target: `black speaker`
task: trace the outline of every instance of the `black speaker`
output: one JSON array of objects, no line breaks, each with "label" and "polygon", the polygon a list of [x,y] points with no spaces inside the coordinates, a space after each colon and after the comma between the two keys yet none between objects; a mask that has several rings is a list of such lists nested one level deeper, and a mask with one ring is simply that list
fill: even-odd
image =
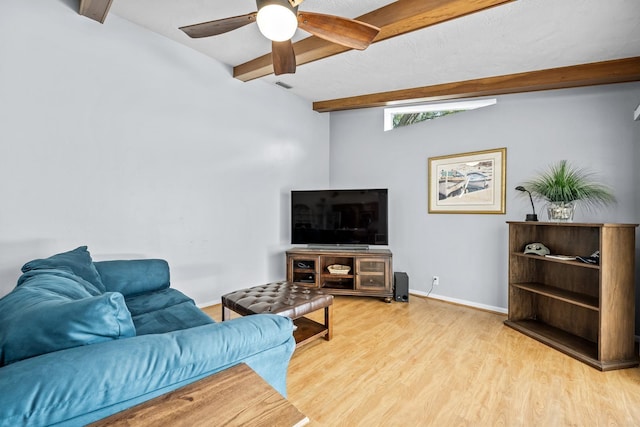
[{"label": "black speaker", "polygon": [[394,272],[394,300],[400,302],[409,302],[409,294],[408,275],[404,272]]}]

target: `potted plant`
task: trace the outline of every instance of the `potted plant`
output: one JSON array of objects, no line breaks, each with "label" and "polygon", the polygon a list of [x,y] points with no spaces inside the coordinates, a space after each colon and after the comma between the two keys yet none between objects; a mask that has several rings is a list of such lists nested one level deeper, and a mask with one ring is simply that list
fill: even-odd
[{"label": "potted plant", "polygon": [[567,160],[562,160],[549,166],[547,171],[543,172],[539,176],[528,181],[523,184],[536,198],[546,200],[548,204],[547,209],[549,221],[571,222],[577,201],[583,206],[589,210],[615,203],[616,199],[608,187],[592,180],[594,173],[586,169],[575,167],[569,164]]}]

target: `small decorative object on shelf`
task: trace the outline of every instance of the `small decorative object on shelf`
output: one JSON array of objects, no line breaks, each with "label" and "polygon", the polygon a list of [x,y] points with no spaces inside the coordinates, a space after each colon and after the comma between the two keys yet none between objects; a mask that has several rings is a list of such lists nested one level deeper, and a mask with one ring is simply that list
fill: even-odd
[{"label": "small decorative object on shelf", "polygon": [[329,265],[327,268],[330,273],[333,274],[348,274],[352,267],[348,266],[336,264],[332,264],[334,265]]},{"label": "small decorative object on shelf", "polygon": [[562,160],[557,163],[551,165],[547,171],[517,187],[516,189],[523,188],[524,191],[530,191],[533,196],[548,202],[547,213],[549,221],[556,222],[572,222],[576,205],[578,202],[587,209],[592,209],[613,204],[616,200],[612,192],[607,186],[592,181],[594,173],[585,169],[571,166],[567,160]]},{"label": "small decorative object on shelf", "polygon": [[578,256],[577,259],[578,260],[584,263],[590,264],[599,265],[600,254],[599,250],[597,250],[589,256]]},{"label": "small decorative object on shelf", "polygon": [[540,243],[530,243],[526,245],[523,253],[526,254],[533,254],[543,256],[550,254],[550,250],[544,244]]},{"label": "small decorative object on shelf", "polygon": [[548,219],[554,222],[572,222],[575,210],[575,204],[572,202],[550,202],[547,207],[547,211]]},{"label": "small decorative object on shelf", "polygon": [[576,260],[577,257],[576,256],[557,254],[548,254],[544,257],[555,259],[567,261],[574,260]]}]

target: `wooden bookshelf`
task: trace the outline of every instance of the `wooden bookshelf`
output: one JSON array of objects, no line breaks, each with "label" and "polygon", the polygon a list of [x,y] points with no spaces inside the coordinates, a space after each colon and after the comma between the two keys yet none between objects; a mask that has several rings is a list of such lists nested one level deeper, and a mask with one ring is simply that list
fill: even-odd
[{"label": "wooden bookshelf", "polygon": [[[534,222],[509,222],[509,313],[506,325],[592,366],[602,371],[638,366],[638,356],[634,353],[635,311],[635,230],[638,224],[555,223]],[[555,254],[587,256],[597,250],[601,251],[599,266],[574,260],[563,260],[522,253],[527,243],[541,242]]]}]

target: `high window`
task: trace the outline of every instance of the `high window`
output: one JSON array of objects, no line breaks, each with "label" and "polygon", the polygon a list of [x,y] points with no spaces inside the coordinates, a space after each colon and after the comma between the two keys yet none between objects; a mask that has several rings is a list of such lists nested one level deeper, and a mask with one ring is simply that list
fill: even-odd
[{"label": "high window", "polygon": [[405,126],[421,122],[426,120],[430,120],[452,114],[484,107],[496,104],[496,99],[486,99],[484,100],[462,101],[442,103],[436,103],[398,107],[388,108],[384,108],[384,130],[386,131]]}]

